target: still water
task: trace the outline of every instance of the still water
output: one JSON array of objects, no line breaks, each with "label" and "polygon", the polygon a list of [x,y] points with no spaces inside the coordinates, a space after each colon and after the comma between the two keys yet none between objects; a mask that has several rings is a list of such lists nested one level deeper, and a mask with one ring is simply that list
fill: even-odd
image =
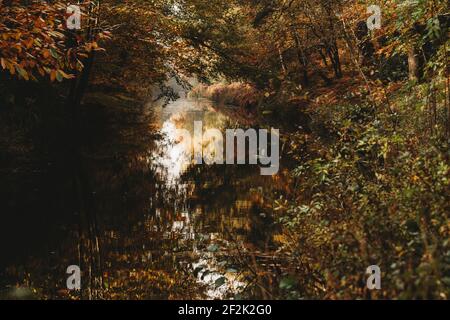
[{"label": "still water", "polygon": [[[205,128],[233,128],[240,125],[237,121],[226,115],[207,100],[180,99],[164,107],[146,106],[140,116],[122,116],[119,111],[115,121],[107,121],[105,130],[86,124],[85,135],[90,137],[82,145],[79,170],[69,170],[71,164],[66,155],[54,156],[44,170],[41,163],[36,164],[39,172],[20,172],[8,176],[8,204],[2,204],[6,215],[12,217],[4,222],[2,240],[7,239],[15,243],[3,251],[0,282],[2,295],[9,298],[114,299],[270,298],[264,286],[270,286],[276,274],[276,253],[278,229],[270,210],[270,202],[284,184],[279,176],[261,176],[258,165],[191,165],[186,152],[186,145],[177,137],[176,128],[193,130],[194,121],[202,121]],[[66,267],[79,264],[82,271],[82,292],[66,290]]]}]

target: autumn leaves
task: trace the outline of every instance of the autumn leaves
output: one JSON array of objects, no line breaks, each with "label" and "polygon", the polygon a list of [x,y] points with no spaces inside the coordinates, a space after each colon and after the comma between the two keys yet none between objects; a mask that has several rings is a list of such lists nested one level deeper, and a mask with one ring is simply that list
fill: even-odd
[{"label": "autumn leaves", "polygon": [[66,27],[66,4],[58,1],[50,4],[42,1],[37,1],[27,5],[16,4],[9,6],[1,5],[0,16],[0,58],[1,68],[8,71],[11,75],[24,80],[37,80],[41,78],[46,78],[53,82],[73,78],[76,71],[83,68],[82,60],[90,51],[99,49],[98,44],[90,37],[89,39],[79,34],[73,34]]}]

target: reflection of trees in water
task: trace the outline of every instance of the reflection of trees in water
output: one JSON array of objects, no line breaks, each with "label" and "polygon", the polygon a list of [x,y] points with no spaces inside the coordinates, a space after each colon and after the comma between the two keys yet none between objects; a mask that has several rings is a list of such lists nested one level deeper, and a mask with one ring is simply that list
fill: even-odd
[{"label": "reflection of trees in water", "polygon": [[[33,233],[26,229],[21,233],[22,223],[13,224],[9,235],[24,234],[22,241],[15,241],[14,249],[6,257],[18,257],[4,262],[11,267],[1,276],[9,284],[17,283],[38,289],[38,297],[65,298],[76,295],[65,290],[66,267],[77,263],[82,268],[82,298],[199,298],[203,293],[202,284],[197,283],[190,264],[206,252],[211,244],[218,243],[221,250],[210,254],[221,263],[219,269],[238,268],[241,276],[248,277],[250,284],[255,278],[248,266],[262,263],[260,258],[275,250],[274,234],[278,233],[266,205],[265,198],[271,198],[281,186],[274,178],[261,176],[258,166],[191,166],[177,184],[168,184],[164,176],[157,173],[149,160],[157,147],[155,129],[151,124],[153,115],[140,108],[133,110],[128,107],[113,104],[106,109],[96,99],[96,103],[88,106],[90,115],[82,125],[78,139],[80,148],[60,147],[68,144],[65,136],[57,137],[49,155],[53,164],[38,174],[33,175],[28,172],[8,177],[15,190],[8,202],[3,202],[5,216],[18,216],[41,222]],[[224,123],[224,119],[216,116],[204,106],[199,110],[184,114],[188,122],[201,114],[208,123],[219,125]],[[240,249],[245,256],[236,255],[236,248]],[[24,254],[20,257],[14,253],[22,250]],[[36,167],[42,170],[41,164],[37,162]],[[258,279],[259,285],[267,280]]]},{"label": "reflection of trees in water", "polygon": [[267,287],[274,282],[272,278],[280,276],[263,264],[276,264],[271,257],[278,246],[274,240],[279,230],[272,215],[271,205],[273,196],[282,190],[282,184],[277,183],[275,178],[260,175],[258,166],[236,165],[219,165],[207,166],[192,166],[182,177],[183,182],[193,185],[193,191],[188,204],[192,208],[197,208],[200,213],[196,216],[195,225],[196,232],[214,235],[213,243],[220,243],[221,251],[215,254],[216,258],[226,266],[222,272],[226,272],[227,268],[237,269],[242,278],[248,284],[242,294],[250,297],[269,298]]},{"label": "reflection of trees in water", "polygon": [[148,160],[154,147],[152,129],[148,127],[149,119],[140,124],[129,127],[119,135],[120,139],[109,144],[120,149],[113,149],[108,161],[99,163],[94,162],[90,170],[92,183],[96,186],[95,206],[93,206],[101,225],[99,232],[102,252],[103,268],[97,275],[102,281],[93,285],[101,285],[100,295],[105,298],[134,298],[138,299],[159,298],[198,297],[199,293],[185,265],[181,265],[176,253],[185,251],[187,244],[177,238],[165,236],[177,218],[179,206],[176,202],[178,194],[176,189],[167,188],[163,177],[156,175]]},{"label": "reflection of trees in water", "polygon": [[271,236],[270,230],[273,225],[268,213],[264,211],[264,192],[274,192],[270,177],[260,176],[258,167],[242,165],[226,165],[208,166],[195,166],[183,175],[182,179],[195,187],[189,202],[191,207],[200,207],[203,214],[196,222],[212,232],[219,232],[226,238],[224,227],[228,228],[232,233],[254,246],[263,247],[265,243],[270,243],[266,238]]},{"label": "reflection of trees in water", "polygon": [[[81,147],[74,154],[72,147],[62,148],[68,142],[62,137],[52,149],[51,159],[53,164],[38,174],[25,173],[9,177],[17,192],[11,194],[11,201],[3,204],[5,216],[16,216],[45,219],[42,224],[38,224],[34,233],[21,227],[27,223],[18,224],[6,223],[12,229],[10,233],[23,236],[22,242],[14,241],[14,249],[5,258],[4,264],[10,266],[0,273],[5,285],[16,283],[38,289],[37,296],[67,298],[70,294],[65,290],[66,268],[72,264],[81,265],[82,273],[83,298],[162,298],[199,296],[186,271],[165,252],[172,252],[177,245],[177,241],[162,238],[164,227],[160,226],[162,219],[155,219],[155,205],[161,205],[161,200],[155,197],[164,182],[158,181],[147,160],[156,137],[151,126],[151,114],[147,114],[141,109],[132,110],[113,105],[108,106],[108,110],[100,105],[89,105],[89,116],[83,124],[78,139]],[[174,210],[167,209],[164,219],[169,215],[175,215]],[[29,198],[30,191],[36,195]],[[23,255],[16,254],[23,251]]]}]

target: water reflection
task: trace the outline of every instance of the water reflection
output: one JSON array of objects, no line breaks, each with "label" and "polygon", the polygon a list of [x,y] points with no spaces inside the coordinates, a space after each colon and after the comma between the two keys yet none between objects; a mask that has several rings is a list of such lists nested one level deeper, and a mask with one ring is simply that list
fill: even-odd
[{"label": "water reflection", "polygon": [[[39,211],[50,211],[60,215],[60,219],[50,220],[49,224],[64,232],[56,237],[53,233],[26,257],[11,263],[2,271],[3,289],[18,285],[30,287],[37,297],[51,298],[170,299],[250,297],[255,298],[268,297],[258,291],[248,291],[258,274],[254,273],[252,265],[266,263],[276,248],[277,230],[265,200],[266,195],[273,195],[285,185],[271,176],[260,176],[259,166],[243,165],[190,165],[188,146],[176,135],[176,128],[183,128],[193,132],[194,120],[201,120],[206,128],[231,128],[236,122],[219,113],[209,101],[182,99],[162,108],[149,107],[143,114],[151,110],[151,117],[141,118],[130,126],[121,124],[123,117],[118,111],[120,121],[114,122],[102,135],[98,133],[98,119],[87,122],[86,135],[97,136],[97,140],[88,139],[82,150],[82,162],[81,194],[72,188],[73,176],[63,167],[46,173],[47,177],[58,177],[59,184],[68,186],[61,191],[61,197],[52,200],[50,185],[40,184],[47,201],[39,204]],[[65,290],[65,268],[71,264],[80,264],[83,274],[81,294]],[[31,206],[35,203],[31,199],[27,205]]]},{"label": "water reflection", "polygon": [[159,120],[161,127],[160,131],[162,138],[154,152],[151,161],[156,171],[163,177],[165,177],[167,184],[175,183],[192,163],[192,156],[193,152],[191,142],[183,138],[179,131],[181,129],[187,129],[192,137],[194,133],[193,125],[195,121],[202,121],[205,129],[212,128],[222,128],[227,120],[227,118],[213,109],[211,102],[207,100],[196,100],[180,99],[175,102],[157,111]]},{"label": "water reflection", "polygon": [[256,166],[243,165],[237,166],[220,165],[206,166],[195,166],[191,164],[192,147],[190,143],[186,143],[177,136],[177,129],[187,129],[193,135],[193,122],[202,121],[204,129],[218,128],[224,131],[234,125],[231,120],[213,108],[212,102],[181,100],[165,109],[161,118],[163,138],[157,149],[159,153],[154,158],[153,165],[159,170],[166,173],[167,180],[166,187],[175,190],[177,203],[181,201],[184,207],[176,214],[177,218],[172,224],[171,230],[168,234],[172,237],[177,233],[185,240],[193,240],[191,249],[195,258],[191,264],[191,270],[201,284],[206,285],[206,297],[211,298],[223,298],[237,296],[248,286],[249,280],[243,269],[249,256],[240,257],[241,261],[231,258],[236,252],[237,245],[242,255],[247,255],[244,251],[271,251],[274,247],[272,239],[275,230],[273,221],[264,210],[264,192],[272,192],[277,188],[271,177],[263,177]]}]

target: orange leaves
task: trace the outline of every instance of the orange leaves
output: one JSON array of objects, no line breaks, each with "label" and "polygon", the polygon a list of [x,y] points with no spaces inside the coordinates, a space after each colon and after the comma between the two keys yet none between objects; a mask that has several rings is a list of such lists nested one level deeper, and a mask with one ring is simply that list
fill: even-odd
[{"label": "orange leaves", "polygon": [[43,51],[42,49],[42,54],[43,58],[48,59],[50,57],[50,53],[48,49],[44,49]]},{"label": "orange leaves", "polygon": [[23,41],[24,44],[27,49],[29,49],[33,46],[34,42],[34,40],[31,36],[28,40]]},{"label": "orange leaves", "polygon": [[16,71],[14,67],[14,64],[10,60],[5,58],[1,58],[1,65],[3,69],[8,69],[11,74],[14,75]]},{"label": "orange leaves", "polygon": [[398,45],[399,44],[394,41],[393,42],[385,46],[378,49],[376,53],[380,55],[385,54],[389,55],[392,54],[392,53]]},{"label": "orange leaves", "polygon": [[25,70],[23,66],[24,65],[26,65],[26,62],[23,62],[22,65],[10,60],[11,59],[4,58],[0,58],[0,64],[3,70],[4,69],[8,69],[9,73],[13,75],[17,74],[20,78],[27,80],[31,79],[30,78],[29,73]]},{"label": "orange leaves", "polygon": [[50,78],[51,82],[54,82],[56,79],[58,82],[62,82],[65,79],[71,79],[75,77],[72,75],[70,75],[61,70],[51,70],[50,74]]},{"label": "orange leaves", "polygon": [[56,78],[56,71],[54,70],[53,69],[50,73],[50,78],[51,82],[54,82]]},{"label": "orange leaves", "polygon": [[40,29],[38,28],[42,28],[46,26],[46,22],[41,18],[43,17],[38,17],[34,22],[34,27]]},{"label": "orange leaves", "polygon": [[[86,43],[85,48],[85,49],[87,52],[96,51],[105,51],[105,49],[100,47],[96,41],[92,41],[94,42]],[[80,54],[80,56],[84,56],[87,57],[87,55]]]},{"label": "orange leaves", "polygon": [[[71,71],[82,68],[82,65],[79,60],[84,55],[93,50],[102,50],[96,42],[86,42],[81,31],[73,35],[77,38],[71,42],[67,40],[68,33],[65,27],[64,16],[67,4],[59,0],[51,3],[37,1],[25,6],[20,4],[10,7],[2,7],[0,14],[0,59],[1,69],[7,71],[12,75],[27,80],[36,80],[42,77],[49,77],[50,81],[61,81],[72,78]],[[70,48],[66,45],[70,42]]]}]

